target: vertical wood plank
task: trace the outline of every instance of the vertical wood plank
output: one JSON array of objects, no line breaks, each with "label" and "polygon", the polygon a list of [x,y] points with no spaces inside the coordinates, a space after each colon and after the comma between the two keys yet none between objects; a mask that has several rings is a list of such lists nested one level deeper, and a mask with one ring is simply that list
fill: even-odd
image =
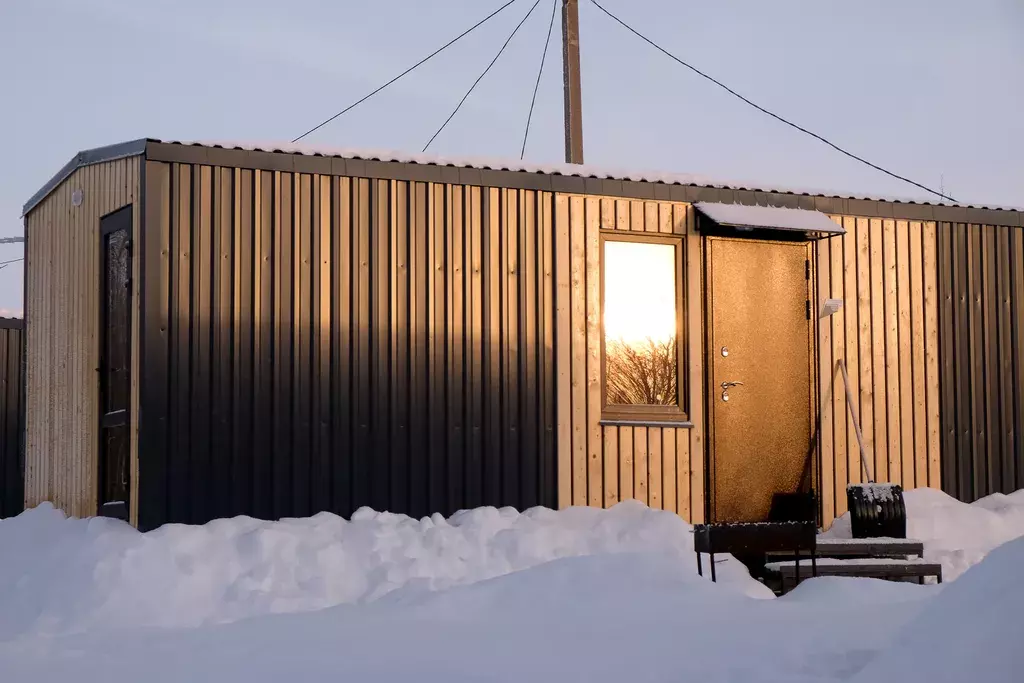
[{"label": "vertical wood plank", "polygon": [[[870,242],[871,232],[869,220],[865,218],[856,218],[857,246],[857,285],[859,336],[858,345],[859,364],[860,422],[866,455],[870,466],[874,469],[875,444],[874,391],[874,377],[872,339],[872,315],[873,301],[871,297],[871,255]],[[851,472],[855,472],[856,476],[851,475],[851,482],[867,481],[862,462],[856,454],[851,464]]]},{"label": "vertical wood plank", "polygon": [[869,280],[871,308],[870,328],[871,332],[871,352],[873,415],[873,474],[876,481],[887,481],[889,476],[888,456],[887,413],[888,403],[887,390],[885,293],[886,273],[884,263],[884,242],[883,223],[881,219],[870,219],[870,249]]},{"label": "vertical wood plank", "polygon": [[652,426],[648,431],[648,494],[649,506],[656,509],[663,509],[664,505],[663,501],[662,480],[662,473],[663,441],[662,428]]},{"label": "vertical wood plank", "polygon": [[678,513],[676,458],[676,446],[677,438],[676,433],[679,429],[666,428],[662,430],[663,443],[662,454],[662,508],[672,512]]},{"label": "vertical wood plank", "polygon": [[619,502],[619,458],[618,427],[609,426],[603,428],[603,441],[602,445],[604,456],[604,494],[603,507],[608,508],[612,507]]},{"label": "vertical wood plank", "polygon": [[633,428],[633,466],[634,498],[646,505],[650,504],[648,488],[648,428],[638,426]]},{"label": "vertical wood plank", "polygon": [[572,429],[572,403],[571,361],[572,357],[571,312],[572,291],[571,286],[572,256],[570,250],[570,221],[569,200],[565,195],[557,194],[555,198],[555,333],[556,376],[557,472],[558,508],[564,508],[573,504]]},{"label": "vertical wood plank", "polygon": [[[705,519],[705,432],[704,425],[705,417],[703,375],[704,352],[703,337],[703,291],[702,282],[704,263],[702,236],[695,231],[695,213],[691,205],[685,209],[686,217],[685,260],[687,277],[685,302],[687,319],[688,373],[688,386],[690,418],[694,426],[689,432],[688,458],[690,479],[689,504],[689,517],[691,524],[703,523]],[[677,443],[677,457],[681,456],[679,449]]]},{"label": "vertical wood plank", "polygon": [[[819,418],[820,432],[819,443],[820,481],[818,485],[822,508],[822,523],[825,528],[830,526],[835,516],[835,493],[834,464],[835,460],[834,439],[834,394],[837,388],[833,366],[832,343],[832,319],[818,320],[819,392]],[[831,270],[830,240],[822,240],[816,243],[816,258],[817,294],[819,305],[831,296]]]},{"label": "vertical wood plank", "polygon": [[586,431],[588,470],[588,505],[602,507],[605,496],[603,489],[604,467],[602,460],[602,432],[600,424],[602,404],[601,367],[601,343],[600,240],[600,204],[598,199],[589,197],[584,200],[585,241],[586,321],[586,365],[587,427]]},{"label": "vertical wood plank", "polygon": [[[832,486],[835,500],[835,514],[839,516],[846,512],[846,499],[843,493],[847,480],[847,427],[849,421],[842,376],[833,372],[832,412],[834,441],[833,476]],[[843,272],[845,261],[844,257],[845,245],[842,240],[832,239],[830,244],[831,290],[831,297],[844,300],[844,309],[848,306],[844,294],[845,280]],[[845,312],[831,316],[833,359],[834,364],[847,357]]]},{"label": "vertical wood plank", "polygon": [[[861,418],[863,414],[862,399],[860,390],[859,337],[859,314],[860,310],[858,284],[858,253],[859,249],[856,219],[852,217],[843,217],[843,223],[846,233],[843,237],[844,295],[845,345],[844,356],[846,360],[858,418],[864,424]],[[846,484],[862,481],[859,447],[851,413],[848,407],[846,413],[847,420],[846,431],[847,438],[845,463],[837,468],[837,491],[845,490]]]},{"label": "vertical wood plank", "polygon": [[886,374],[888,455],[889,461],[889,478],[892,483],[903,483],[901,450],[900,397],[900,364],[897,253],[897,228],[895,220],[884,220],[883,225],[883,256],[885,280],[884,305],[885,309],[885,334],[886,354],[885,358]]},{"label": "vertical wood plank", "polygon": [[573,196],[570,200],[570,231],[572,304],[571,313],[572,375],[572,447],[573,477],[572,497],[574,505],[588,505],[587,437],[588,427],[586,412],[587,406],[587,386],[586,363],[587,350],[586,283],[586,240],[583,197]]},{"label": "vertical wood plank", "polygon": [[927,487],[928,475],[927,388],[925,368],[925,289],[924,266],[924,225],[919,222],[910,222],[910,248],[909,257],[912,361],[913,437],[912,453],[915,487]]},{"label": "vertical wood plank", "polygon": [[924,285],[923,311],[924,317],[926,420],[927,456],[927,486],[934,488],[941,488],[941,465],[940,386],[939,365],[940,359],[939,324],[940,320],[939,309],[940,304],[937,283],[938,276],[936,223],[927,221],[923,225],[922,248],[922,266]]},{"label": "vertical wood plank", "polygon": [[634,486],[634,468],[633,427],[625,426],[618,428],[619,462],[619,492],[620,500],[637,499]]}]

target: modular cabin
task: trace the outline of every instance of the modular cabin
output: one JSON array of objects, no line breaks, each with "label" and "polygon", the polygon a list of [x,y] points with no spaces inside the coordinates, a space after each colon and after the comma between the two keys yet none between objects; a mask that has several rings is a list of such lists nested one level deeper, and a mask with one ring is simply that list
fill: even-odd
[{"label": "modular cabin", "polygon": [[[27,360],[24,496],[28,507],[48,500],[72,515],[121,514],[142,529],[240,514],[270,519],[331,511],[347,516],[361,506],[417,516],[479,506],[610,506],[628,498],[677,513],[691,522],[765,519],[774,494],[812,489],[823,526],[845,511],[847,483],[864,481],[855,426],[860,426],[875,480],[942,489],[964,500],[1024,487],[1024,236],[1021,211],[741,187],[686,175],[613,173],[584,166],[544,167],[288,146],[242,146],[140,140],[79,153],[25,204]],[[848,368],[855,411],[847,407],[839,360]]]}]

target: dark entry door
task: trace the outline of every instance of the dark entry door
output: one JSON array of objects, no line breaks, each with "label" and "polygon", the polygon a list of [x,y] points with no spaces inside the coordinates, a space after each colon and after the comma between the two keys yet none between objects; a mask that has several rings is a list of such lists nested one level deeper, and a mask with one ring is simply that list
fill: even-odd
[{"label": "dark entry door", "polygon": [[711,517],[717,521],[763,521],[768,517],[773,493],[796,493],[809,460],[813,403],[812,373],[813,325],[809,319],[810,253],[807,243],[775,242],[709,237],[707,242],[710,381],[709,393],[711,490]]},{"label": "dark entry door", "polygon": [[100,436],[100,489],[99,494],[100,514],[126,518],[129,506],[129,479],[130,435],[129,420],[131,329],[132,209],[130,205],[101,218],[101,261],[102,271],[101,294],[100,399],[101,413]]}]

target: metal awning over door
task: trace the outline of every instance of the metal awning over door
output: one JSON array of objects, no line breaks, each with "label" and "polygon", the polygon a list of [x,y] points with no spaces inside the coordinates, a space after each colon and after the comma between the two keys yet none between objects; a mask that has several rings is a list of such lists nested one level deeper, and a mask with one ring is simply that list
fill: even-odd
[{"label": "metal awning over door", "polygon": [[800,233],[808,239],[815,240],[845,234],[845,229],[822,212],[812,210],[778,207],[702,202],[693,205],[701,215],[719,226],[743,231],[750,230],[784,231],[790,233]]}]

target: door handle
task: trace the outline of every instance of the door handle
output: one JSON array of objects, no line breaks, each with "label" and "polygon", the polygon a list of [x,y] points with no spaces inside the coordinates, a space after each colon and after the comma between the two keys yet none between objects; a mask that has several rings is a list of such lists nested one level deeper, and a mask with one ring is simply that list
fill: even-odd
[{"label": "door handle", "polygon": [[733,381],[731,382],[727,381],[723,381],[721,384],[723,391],[727,391],[731,387],[743,385],[745,384],[741,381]]}]

